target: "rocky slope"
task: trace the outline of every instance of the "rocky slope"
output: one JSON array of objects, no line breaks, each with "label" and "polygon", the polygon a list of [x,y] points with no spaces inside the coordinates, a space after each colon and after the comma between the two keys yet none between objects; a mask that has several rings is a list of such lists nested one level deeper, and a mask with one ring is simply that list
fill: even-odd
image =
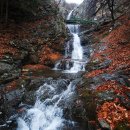
[{"label": "rocky slope", "polygon": [[[91,124],[93,129],[97,129],[120,130],[126,130],[130,129],[130,72],[130,58],[129,60],[130,52],[130,37],[129,39],[130,31],[129,33],[130,27],[130,20],[129,9],[130,5],[128,1],[120,1],[118,4],[116,0],[116,5],[121,5],[120,8],[121,12],[116,11],[116,7],[115,10],[114,15],[116,19],[115,22],[115,26],[113,27],[109,12],[106,10],[109,15],[103,16],[98,12],[95,16],[97,17],[98,27],[95,26],[83,25],[83,30],[85,30],[81,35],[83,38],[83,44],[90,44],[93,48],[90,60],[86,67],[87,72],[84,76],[83,83],[78,89],[80,102],[84,102],[87,120],[89,120],[89,124]],[[122,2],[127,2],[127,4],[120,4]],[[84,18],[88,18],[88,14]],[[104,16],[105,18],[107,20],[104,20]],[[89,113],[96,113],[94,114]]]},{"label": "rocky slope", "polygon": [[[58,7],[54,0],[50,1],[47,0],[43,2],[39,1],[41,3],[34,4],[30,1],[21,1],[23,2],[14,1],[13,5],[9,1],[9,11],[7,24],[3,24],[4,20],[3,16],[0,25],[0,47],[1,45],[0,52],[0,108],[0,123],[2,123],[10,113],[12,113],[19,102],[25,93],[25,88],[31,81],[30,79],[26,78],[25,74],[30,75],[34,71],[41,72],[42,70],[49,69],[49,67],[54,67],[55,62],[62,57],[63,52],[64,48],[64,44],[67,38],[67,30],[62,17],[58,11]],[[39,84],[41,84],[38,80]]]}]

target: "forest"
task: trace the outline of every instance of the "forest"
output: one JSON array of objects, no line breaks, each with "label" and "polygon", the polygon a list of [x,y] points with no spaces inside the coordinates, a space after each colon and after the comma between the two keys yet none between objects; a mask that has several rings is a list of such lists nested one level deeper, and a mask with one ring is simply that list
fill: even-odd
[{"label": "forest", "polygon": [[130,0],[0,0],[0,130],[130,130]]}]

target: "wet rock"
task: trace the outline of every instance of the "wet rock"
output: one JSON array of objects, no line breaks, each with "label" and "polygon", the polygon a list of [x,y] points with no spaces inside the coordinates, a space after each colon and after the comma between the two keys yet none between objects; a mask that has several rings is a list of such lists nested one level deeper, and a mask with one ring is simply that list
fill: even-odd
[{"label": "wet rock", "polygon": [[3,73],[5,74],[0,75],[0,83],[6,83],[13,80],[13,79],[17,79],[20,75],[21,74],[21,70],[19,69],[15,69],[17,70],[13,70],[9,72]]},{"label": "wet rock", "polygon": [[17,89],[15,90],[10,92],[6,94],[5,93],[5,97],[8,103],[9,102],[16,100],[15,99],[19,100],[17,99],[21,99],[25,91],[24,89]]},{"label": "wet rock", "polygon": [[115,74],[111,74],[103,73],[105,74],[101,74],[101,77],[107,81],[108,80],[113,80],[117,78],[117,75]]},{"label": "wet rock", "polygon": [[40,77],[42,78],[29,79],[31,80],[27,87],[26,88],[27,91],[33,91],[37,90],[40,86],[44,84],[45,80],[45,78]]},{"label": "wet rock", "polygon": [[57,67],[57,69],[65,70],[69,70],[73,65],[73,60],[72,62],[70,58],[66,59],[64,59],[58,62]]},{"label": "wet rock", "polygon": [[106,60],[102,63],[98,64],[93,67],[95,69],[104,69],[108,67],[109,67],[109,66],[111,62],[111,60]]},{"label": "wet rock", "polygon": [[55,65],[55,61],[53,61],[49,59],[48,59],[44,61],[44,65],[49,67],[54,68]]},{"label": "wet rock", "polygon": [[118,81],[122,84],[126,86],[130,87],[130,80],[128,76],[126,75],[119,75],[120,78],[118,78]]},{"label": "wet rock", "polygon": [[98,64],[99,64],[99,60],[97,58],[97,60],[89,62],[87,64],[85,68],[86,70],[91,71],[95,69],[94,67]]},{"label": "wet rock", "polygon": [[34,51],[38,49],[34,46],[32,46],[30,42],[31,42],[31,41],[27,39],[22,39],[24,40],[18,40],[10,41],[10,45],[17,48],[21,50],[26,50],[32,52],[36,52]]},{"label": "wet rock", "polygon": [[111,60],[105,60],[104,62],[100,63],[101,62],[97,59],[93,61],[88,63],[86,66],[86,70],[90,71],[100,69],[104,69],[108,67],[109,67],[109,66],[111,62]]},{"label": "wet rock", "polygon": [[6,54],[2,57],[1,62],[2,62],[10,64],[13,64],[15,62],[13,58],[10,54]]},{"label": "wet rock", "polygon": [[89,35],[81,35],[80,37],[82,45],[91,44],[92,42],[90,40],[91,35],[87,36]]},{"label": "wet rock", "polygon": [[102,129],[105,130],[110,130],[110,127],[108,123],[103,119],[98,121],[100,122],[99,123]]},{"label": "wet rock", "polygon": [[39,60],[37,55],[35,54],[36,55],[33,54],[31,55],[30,55],[29,59],[30,61],[29,62],[33,64],[38,64]]},{"label": "wet rock", "polygon": [[126,92],[126,94],[130,100],[130,92]]},{"label": "wet rock", "polygon": [[130,100],[127,100],[125,96],[119,95],[118,96],[120,100],[122,105],[125,106],[129,111],[130,109]]},{"label": "wet rock", "polygon": [[110,101],[114,100],[116,97],[116,96],[113,91],[103,91],[105,92],[98,93],[98,95],[99,101],[98,99],[99,102]]},{"label": "wet rock", "polygon": [[34,104],[36,100],[36,96],[35,91],[27,91],[29,92],[26,91],[23,96],[21,100],[21,102],[25,103],[26,104],[34,105]]},{"label": "wet rock", "polygon": [[71,117],[76,120],[85,120],[86,118],[86,110],[85,110],[83,102],[81,100],[80,102],[80,106],[79,103],[76,102],[79,102],[78,99],[75,103],[74,105],[73,103],[73,105],[70,111],[71,111]]},{"label": "wet rock", "polygon": [[0,62],[0,72],[1,74],[5,72],[8,72],[12,70],[14,66],[3,62]]}]

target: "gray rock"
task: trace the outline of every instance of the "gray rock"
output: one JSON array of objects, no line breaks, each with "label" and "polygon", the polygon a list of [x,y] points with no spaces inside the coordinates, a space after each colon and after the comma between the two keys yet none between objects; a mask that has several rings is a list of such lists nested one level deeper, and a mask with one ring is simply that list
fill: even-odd
[{"label": "gray rock", "polygon": [[0,73],[8,72],[13,69],[14,66],[3,62],[0,62]]},{"label": "gray rock", "polygon": [[116,95],[111,91],[103,91],[105,92],[98,93],[99,101],[103,102],[104,101],[113,101],[111,100],[115,99]]},{"label": "gray rock", "polygon": [[13,80],[14,79],[18,78],[20,76],[21,70],[19,69],[15,69],[17,70],[13,70],[9,72],[7,72],[5,73],[0,76],[0,83],[6,83]]},{"label": "gray rock", "polygon": [[100,122],[99,123],[102,129],[105,130],[110,130],[110,127],[108,123],[103,119],[98,121]]}]

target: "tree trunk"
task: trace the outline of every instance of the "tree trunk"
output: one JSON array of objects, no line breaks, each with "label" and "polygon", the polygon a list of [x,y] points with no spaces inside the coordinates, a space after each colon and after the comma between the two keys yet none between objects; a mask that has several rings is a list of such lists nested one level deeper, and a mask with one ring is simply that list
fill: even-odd
[{"label": "tree trunk", "polygon": [[1,6],[0,7],[1,7],[0,14],[0,22],[2,22],[3,18],[3,14],[4,10],[3,12],[4,6],[4,2],[5,1],[1,0],[0,4],[1,2]]},{"label": "tree trunk", "polygon": [[6,11],[5,22],[7,25],[8,21],[8,8],[9,4],[8,6],[8,0],[6,0]]},{"label": "tree trunk", "polygon": [[113,24],[115,23],[114,10],[114,0],[108,0],[108,7],[110,11],[111,15],[111,17]]}]

